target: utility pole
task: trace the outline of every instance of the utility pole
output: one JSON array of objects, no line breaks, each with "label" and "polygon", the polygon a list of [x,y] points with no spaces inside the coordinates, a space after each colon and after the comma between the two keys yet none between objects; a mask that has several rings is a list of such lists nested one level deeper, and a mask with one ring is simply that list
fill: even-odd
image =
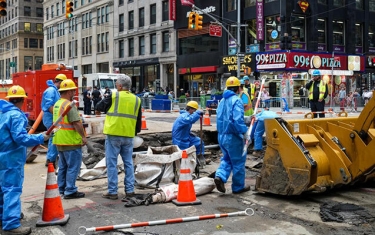
[{"label": "utility pole", "polygon": [[237,54],[237,78],[240,79],[240,59],[239,55],[241,47],[240,38],[240,27],[241,23],[240,19],[241,11],[240,9],[241,5],[241,1],[239,0],[237,0]]}]

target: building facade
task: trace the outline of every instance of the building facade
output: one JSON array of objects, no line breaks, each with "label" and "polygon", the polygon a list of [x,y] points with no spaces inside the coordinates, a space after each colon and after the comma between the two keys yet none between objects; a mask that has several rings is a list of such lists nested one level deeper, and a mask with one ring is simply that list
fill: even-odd
[{"label": "building facade", "polygon": [[42,0],[26,0],[22,1],[18,0],[7,1],[7,15],[0,17],[0,80],[10,79],[12,74],[19,71],[25,71],[31,69],[40,69],[43,62],[43,49],[44,45],[43,28],[43,7]]}]

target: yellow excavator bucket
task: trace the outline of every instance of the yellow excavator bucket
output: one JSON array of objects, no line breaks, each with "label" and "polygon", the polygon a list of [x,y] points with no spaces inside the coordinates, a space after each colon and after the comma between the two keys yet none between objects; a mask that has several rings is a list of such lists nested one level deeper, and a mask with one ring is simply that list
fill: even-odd
[{"label": "yellow excavator bucket", "polygon": [[265,120],[267,146],[264,157],[262,169],[256,180],[256,191],[265,192],[282,195],[298,195],[306,191],[324,192],[328,189],[345,185],[359,183],[374,178],[375,162],[375,96],[369,102],[358,117],[337,117],[313,119],[289,120],[278,118]]}]

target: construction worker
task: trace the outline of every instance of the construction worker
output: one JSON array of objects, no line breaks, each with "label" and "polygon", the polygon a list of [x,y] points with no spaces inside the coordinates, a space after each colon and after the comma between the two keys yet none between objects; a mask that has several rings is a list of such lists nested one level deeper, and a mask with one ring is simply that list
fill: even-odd
[{"label": "construction worker", "polygon": [[[49,80],[46,82],[48,87],[43,93],[42,97],[41,108],[44,113],[43,116],[43,122],[44,126],[48,129],[52,126],[53,122],[53,107],[56,102],[60,99],[60,94],[58,90],[60,87],[61,82],[67,79],[66,75],[64,74],[57,74],[54,80],[55,81]],[[56,146],[52,143],[54,138],[50,138],[48,143],[48,147],[45,166],[48,166],[48,163],[53,163],[55,168],[56,168],[56,159],[58,156],[58,152]]]},{"label": "construction worker", "polygon": [[218,191],[225,193],[226,189],[224,184],[226,183],[232,171],[232,192],[235,194],[245,192],[250,190],[250,186],[245,185],[245,168],[246,156],[243,156],[244,136],[247,130],[244,120],[244,108],[242,102],[238,96],[240,84],[239,79],[231,75],[226,82],[226,89],[223,94],[223,98],[220,102],[217,109],[217,120],[218,140],[223,156],[220,165],[216,171],[214,182]]},{"label": "construction worker", "polygon": [[244,115],[247,116],[251,116],[253,114],[253,110],[252,105],[250,98],[248,94],[245,90],[245,86],[244,88],[245,83],[243,79],[240,80],[239,94],[239,98],[242,100],[244,108]]},{"label": "construction worker", "polygon": [[175,121],[172,128],[172,143],[177,146],[182,150],[186,149],[194,145],[195,146],[197,155],[204,153],[204,145],[203,140],[201,146],[201,139],[193,134],[191,131],[192,125],[204,115],[203,111],[198,109],[199,107],[197,101],[189,101],[186,106],[185,110],[181,110],[179,117]]},{"label": "construction worker", "polygon": [[321,75],[319,70],[314,70],[312,74],[312,79],[306,84],[306,88],[309,92],[309,98],[311,113],[312,111],[315,119],[317,117],[317,113],[314,112],[319,112],[319,116],[320,118],[325,117],[324,111],[325,101],[326,96],[327,98],[328,92],[328,87],[326,83],[321,79]]},{"label": "construction worker", "polygon": [[106,134],[105,147],[108,187],[108,191],[102,194],[103,198],[114,200],[118,199],[118,172],[117,163],[118,155],[120,155],[124,164],[125,174],[124,184],[125,196],[122,200],[127,202],[127,198],[134,196],[134,181],[135,183],[133,160],[132,156],[133,152],[133,140],[136,134],[141,131],[142,114],[141,107],[141,99],[130,92],[132,84],[131,78],[126,75],[120,75],[117,80],[116,83],[117,92],[112,93],[112,96],[106,98],[98,103],[97,107],[99,111],[103,112],[107,111],[107,114],[104,125],[103,133]]},{"label": "construction worker", "polygon": [[[80,171],[82,159],[82,152],[81,147],[87,144],[87,141],[82,122],[77,109],[75,105],[59,123],[61,127],[54,135],[53,142],[57,147],[59,158],[58,165],[59,169],[57,179],[58,186],[60,194],[66,199],[70,199],[81,198],[85,196],[85,194],[77,190],[76,184],[76,180]],[[54,106],[53,115],[53,121],[55,122],[70,104],[75,96],[77,87],[71,79],[66,79],[60,84],[60,88],[59,90],[61,97]]]},{"label": "construction worker", "polygon": [[255,92],[256,88],[255,84],[251,83],[250,84],[250,80],[249,77],[245,75],[243,78],[243,79],[245,82],[245,88],[247,89],[247,93],[249,94],[251,101],[254,101],[255,96]]},{"label": "construction worker", "polygon": [[8,91],[6,98],[10,101],[0,100],[0,139],[1,143],[0,148],[0,223],[2,226],[1,234],[31,234],[31,228],[22,226],[20,222],[21,212],[21,202],[20,197],[22,192],[24,177],[24,166],[26,162],[26,147],[32,147],[43,143],[50,138],[46,133],[29,135],[26,130],[28,121],[24,113],[20,110],[24,103],[24,98],[26,98],[25,90],[21,87],[16,85],[11,87]]}]

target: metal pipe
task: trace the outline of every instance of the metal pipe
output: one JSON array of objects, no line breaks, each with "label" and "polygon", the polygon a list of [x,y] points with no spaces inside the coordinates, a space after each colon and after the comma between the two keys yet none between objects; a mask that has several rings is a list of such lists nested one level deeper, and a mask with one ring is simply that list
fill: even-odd
[{"label": "metal pipe", "polygon": [[88,232],[105,231],[109,231],[117,229],[129,228],[149,226],[158,225],[178,223],[194,221],[201,220],[213,219],[217,218],[226,217],[240,216],[244,215],[251,216],[255,213],[253,209],[248,207],[245,211],[241,211],[229,213],[207,215],[197,216],[178,218],[169,219],[165,220],[150,221],[134,223],[130,224],[111,225],[109,226],[95,227],[87,228],[83,226],[79,227],[78,232],[81,235],[85,235],[87,231]]},{"label": "metal pipe", "polygon": [[[205,149],[213,149],[221,147],[218,145],[220,144],[214,144],[216,145],[211,145],[205,146]],[[141,151],[137,152],[133,152],[133,156],[137,154],[147,154],[147,151]]]}]

